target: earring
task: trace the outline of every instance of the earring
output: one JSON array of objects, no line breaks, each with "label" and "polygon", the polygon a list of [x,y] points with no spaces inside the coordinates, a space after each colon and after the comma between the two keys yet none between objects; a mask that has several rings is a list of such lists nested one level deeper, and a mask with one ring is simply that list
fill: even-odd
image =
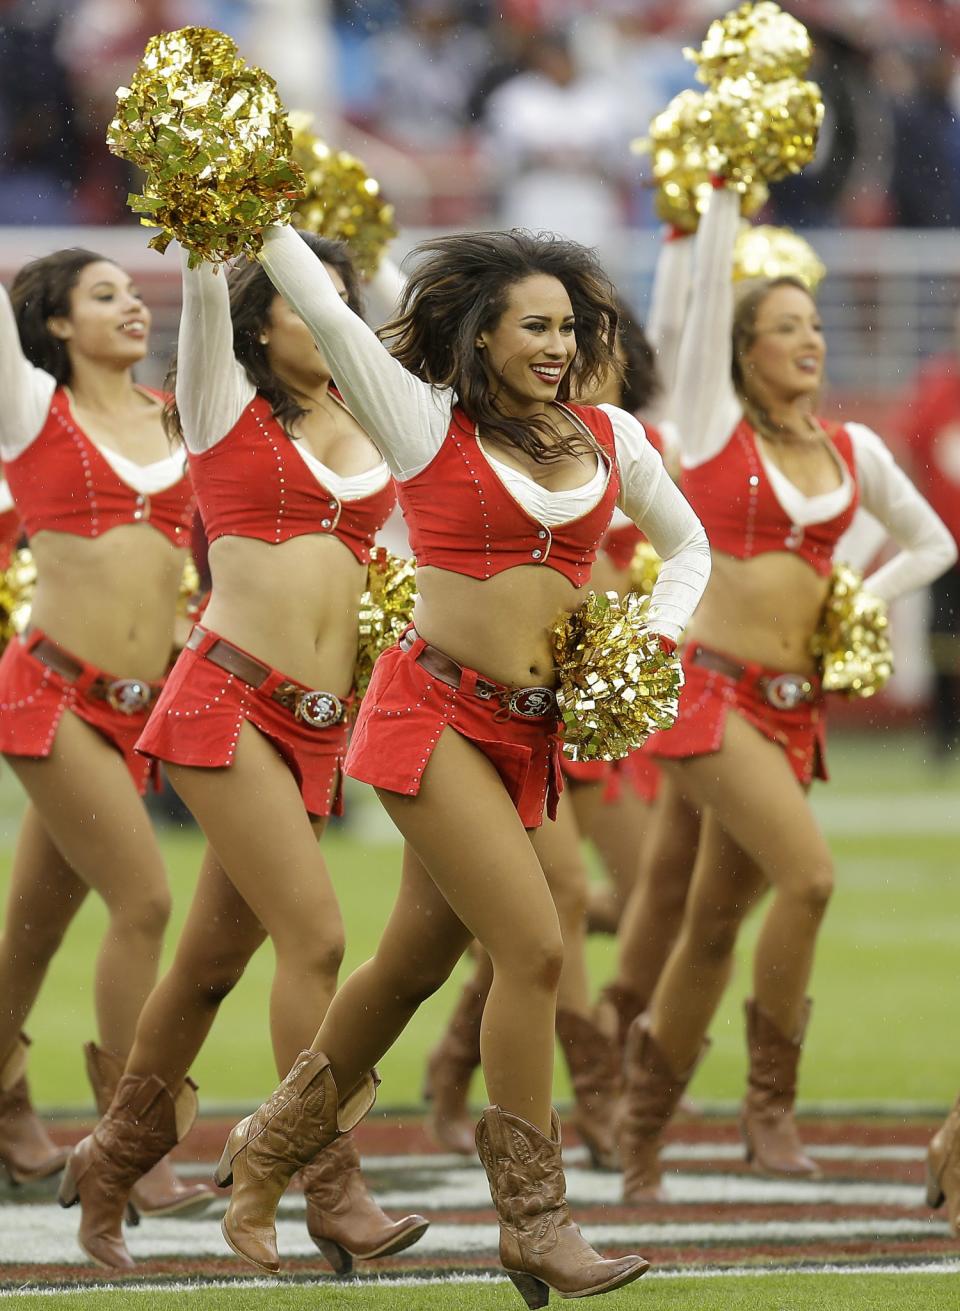
[{"label": "earring", "polygon": [[260,345],[268,345],[268,336],[261,334],[259,338]]}]

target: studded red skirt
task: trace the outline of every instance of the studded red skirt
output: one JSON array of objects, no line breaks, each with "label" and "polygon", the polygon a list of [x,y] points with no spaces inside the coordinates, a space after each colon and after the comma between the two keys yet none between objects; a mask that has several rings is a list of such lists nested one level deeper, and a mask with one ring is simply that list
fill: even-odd
[{"label": "studded red skirt", "polygon": [[342,785],[348,733],[347,718],[330,727],[313,727],[271,697],[280,684],[292,684],[304,691],[310,690],[275,670],[256,688],[206,659],[204,655],[220,638],[208,630],[196,650],[183,649],[171,671],[156,706],[135,747],[143,756],[194,768],[226,768],[232,764],[242,723],[249,722],[272,743],[295,778],[307,812],[317,818],[342,813]]},{"label": "studded red skirt", "polygon": [[659,759],[681,759],[715,753],[722,747],[726,718],[730,712],[739,714],[768,739],[783,748],[798,781],[806,787],[814,778],[826,780],[826,721],[824,701],[817,679],[811,679],[815,695],[794,705],[776,704],[770,699],[790,700],[778,690],[795,677],[753,662],[740,662],[743,671],[738,679],[696,663],[696,652],[721,655],[697,643],[688,643],[681,657],[686,681],[680,695],[678,719],[673,727],[652,737],[644,747],[645,753]]},{"label": "studded red skirt", "polygon": [[[49,640],[44,632],[34,627],[27,636],[12,639],[0,659],[0,753],[15,757],[48,758],[63,714],[68,711],[87,723],[120,752],[138,791],[143,795],[151,778],[156,778],[156,765],[135,752],[135,744],[149,718],[149,704],[143,704],[144,695],[154,698],[160,685],[149,685],[133,679],[118,678],[59,648],[79,672],[69,679],[31,654],[40,643]],[[105,688],[108,695],[93,696],[93,690]]]},{"label": "studded red skirt", "polygon": [[474,690],[481,675],[470,669],[463,669],[459,687],[453,687],[428,672],[416,661],[426,644],[418,635],[406,651],[395,645],[378,657],[352,736],[346,762],[346,774],[375,787],[409,796],[417,795],[428,762],[443,730],[449,727],[474,744],[494,765],[526,829],[541,826],[544,812],[553,820],[563,783],[559,759],[558,718],[554,713],[533,718],[504,711],[500,701],[478,696]]}]

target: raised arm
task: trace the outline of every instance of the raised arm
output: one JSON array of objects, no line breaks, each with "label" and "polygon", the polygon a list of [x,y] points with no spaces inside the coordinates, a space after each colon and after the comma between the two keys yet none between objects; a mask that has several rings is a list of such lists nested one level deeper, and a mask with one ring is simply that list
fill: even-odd
[{"label": "raised arm", "polygon": [[194,269],[189,269],[186,252],[181,252],[183,297],[179,331],[176,397],[186,444],[190,451],[200,452],[213,446],[232,429],[257,392],[234,354],[234,341],[225,269],[203,264]]},{"label": "raised arm", "polygon": [[0,457],[7,461],[13,460],[27,448],[42,430],[56,386],[53,376],[29,362],[23,352],[13,308],[5,288],[0,288]]},{"label": "raised arm", "polygon": [[658,369],[663,390],[657,402],[657,413],[660,418],[673,418],[672,405],[680,344],[689,300],[694,251],[694,237],[670,229],[661,244],[654,274],[647,325],[647,336],[656,352]]},{"label": "raised arm", "polygon": [[946,526],[898,465],[879,436],[864,425],[851,423],[846,426],[853,440],[863,507],[882,523],[901,550],[866,579],[864,585],[867,590],[889,602],[906,593],[928,584],[952,566],[957,558],[957,546]]},{"label": "raised arm", "polygon": [[701,523],[667,472],[658,453],[647,440],[641,423],[628,413],[613,406],[601,406],[613,422],[621,484],[618,505],[646,536],[663,562],[652,594],[648,611],[650,627],[677,642],[691,618],[707,584],[711,567],[710,548]]},{"label": "raised arm", "polygon": [[381,451],[395,476],[402,480],[416,475],[432,460],[447,433],[451,410],[451,392],[433,387],[416,378],[394,359],[369,327],[344,304],[323,265],[291,227],[274,226],[267,231],[259,258],[278,291],[308,326],[329,364],[334,379],[352,412]]},{"label": "raised arm", "polygon": [[731,381],[733,304],[732,265],[734,247],[740,220],[740,199],[737,193],[726,187],[714,190],[706,213],[701,220],[695,240],[693,277],[679,351],[674,389],[670,404],[670,415],[679,430],[683,463],[691,468],[712,458],[724,447],[742,412]]}]

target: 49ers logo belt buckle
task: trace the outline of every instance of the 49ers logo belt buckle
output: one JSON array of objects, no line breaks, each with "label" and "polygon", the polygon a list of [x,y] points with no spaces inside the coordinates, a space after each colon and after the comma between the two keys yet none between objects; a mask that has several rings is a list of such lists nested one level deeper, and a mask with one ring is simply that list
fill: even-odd
[{"label": "49ers logo belt buckle", "polygon": [[799,675],[784,673],[767,680],[763,690],[768,703],[780,710],[791,710],[810,699],[813,689],[811,682]]},{"label": "49ers logo belt buckle", "polygon": [[152,698],[152,690],[149,684],[136,679],[115,679],[106,688],[106,699],[111,708],[126,715],[133,715],[141,712],[149,706]]},{"label": "49ers logo belt buckle", "polygon": [[303,721],[312,727],[321,728],[328,728],[340,722],[344,714],[343,703],[336,695],[328,692],[315,690],[303,693],[298,699],[295,712],[296,719]]},{"label": "49ers logo belt buckle", "polygon": [[510,695],[508,702],[508,706],[511,713],[524,717],[533,718],[541,718],[555,712],[556,706],[555,694],[552,689],[544,687],[532,687],[517,690]]}]

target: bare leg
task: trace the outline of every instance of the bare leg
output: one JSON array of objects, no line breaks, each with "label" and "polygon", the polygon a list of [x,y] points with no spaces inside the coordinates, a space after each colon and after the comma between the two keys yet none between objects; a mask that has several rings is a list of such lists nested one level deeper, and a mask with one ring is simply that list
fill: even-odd
[{"label": "bare leg", "polygon": [[559,918],[563,942],[563,968],[560,979],[558,1004],[562,1009],[584,1016],[590,1013],[590,993],[585,954],[588,892],[588,876],[582,852],[581,836],[571,790],[567,788],[561,797],[556,821],[546,820],[531,836],[534,849],[542,867]]},{"label": "bare leg", "polygon": [[492,957],[494,980],[485,1010],[481,1039],[482,1062],[489,1098],[549,1134],[556,1002],[563,952],[559,922],[542,870],[516,812],[492,765],[473,745],[446,728],[425,770],[419,795],[412,799],[381,791],[381,801],[429,874],[429,881],[407,861],[398,901],[376,956],[349,979],[335,999],[313,1046],[329,1055],[338,1089],[352,1089],[403,1029],[419,1002],[447,976],[473,935]]},{"label": "bare leg", "polygon": [[68,711],[61,720],[50,755],[45,760],[6,757],[34,805],[51,840],[79,879],[103,898],[110,918],[96,964],[95,999],[100,1041],[108,1049],[125,1056],[131,1046],[139,1012],[156,978],[162,939],[171,908],[162,859],[149,817],[119,753],[93,729]]},{"label": "bare leg", "polygon": [[633,792],[629,784],[625,784],[620,797],[601,806],[590,828],[583,830],[590,838],[601,861],[606,878],[605,883],[592,889],[590,900],[590,920],[602,931],[616,932],[630,898],[638,884],[644,848],[652,820],[653,807]]},{"label": "bare leg", "polygon": [[59,947],[66,931],[87,895],[88,887],[71,869],[51,840],[34,806],[29,803],[23,816],[17,840],[8,895],[4,933],[0,945],[0,1067],[10,1053],[36,1000],[51,961]]}]

